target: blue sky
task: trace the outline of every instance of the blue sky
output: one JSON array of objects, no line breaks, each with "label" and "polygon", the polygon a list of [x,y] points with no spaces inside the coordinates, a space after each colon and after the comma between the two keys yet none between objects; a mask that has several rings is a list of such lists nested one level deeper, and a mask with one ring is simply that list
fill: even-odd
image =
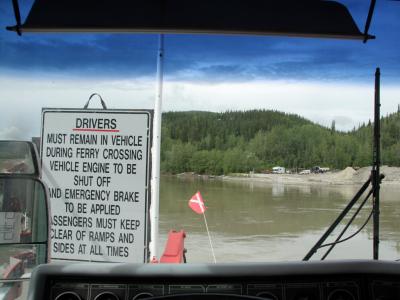
[{"label": "blue sky", "polygon": [[[382,106],[384,114],[395,110],[400,101],[400,1],[378,0],[370,31],[378,38],[365,44],[359,41],[253,36],[181,35],[167,35],[165,39],[165,85],[164,110],[187,110],[194,109],[218,111],[255,108],[276,109],[300,114],[324,125],[329,125],[334,118],[339,129],[348,130],[372,117],[373,77],[375,67],[379,66],[382,71]],[[0,136],[8,137],[39,133],[41,107],[81,107],[92,92],[99,92],[114,108],[151,108],[154,100],[158,35],[132,34],[25,34],[21,37],[4,30],[5,25],[15,25],[11,1],[0,0],[0,103],[8,108],[1,113]],[[368,0],[348,0],[339,2],[347,4],[360,29],[363,30],[369,4]],[[18,121],[20,115],[36,125],[22,128]],[[24,1],[21,11],[24,18],[32,1]]]}]

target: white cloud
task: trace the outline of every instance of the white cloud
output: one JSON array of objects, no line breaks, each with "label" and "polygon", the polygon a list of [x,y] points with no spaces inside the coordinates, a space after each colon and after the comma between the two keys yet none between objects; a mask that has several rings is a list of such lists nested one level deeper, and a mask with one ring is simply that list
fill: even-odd
[{"label": "white cloud", "polygon": [[[348,130],[361,123],[373,118],[373,85],[364,85],[336,83],[321,83],[290,81],[271,81],[231,82],[220,83],[165,81],[164,88],[163,111],[193,110],[224,111],[228,110],[271,109],[297,114],[329,127],[333,119],[336,119],[336,129]],[[156,88],[155,78],[136,78],[121,80],[70,79],[49,77],[29,78],[9,76],[1,76],[0,81],[1,90],[0,101],[1,108],[0,115],[0,126],[2,135],[27,138],[40,135],[40,128],[41,108],[46,107],[69,107],[78,108],[83,107],[91,93],[96,92],[102,95],[109,108],[151,109],[154,103]],[[381,91],[382,97],[382,115],[396,110],[400,100],[400,86],[383,86]],[[101,108],[99,102],[95,100],[91,107]]]},{"label": "white cloud", "polygon": [[27,138],[22,130],[23,129],[13,126],[9,126],[11,127],[8,127],[0,129],[0,140],[20,140],[24,139],[29,138],[28,136]]},{"label": "white cloud", "polygon": [[[327,126],[331,125],[332,120],[336,120],[336,128],[342,130],[349,130],[356,126],[373,118],[373,109],[374,91],[372,86],[357,84],[300,82],[272,81],[255,81],[243,83],[222,83],[218,84],[170,82],[166,84],[164,108],[168,110],[209,110],[214,111],[260,109],[271,109],[298,114],[317,123]],[[395,111],[400,100],[400,87],[386,87],[381,93],[382,115]]]}]

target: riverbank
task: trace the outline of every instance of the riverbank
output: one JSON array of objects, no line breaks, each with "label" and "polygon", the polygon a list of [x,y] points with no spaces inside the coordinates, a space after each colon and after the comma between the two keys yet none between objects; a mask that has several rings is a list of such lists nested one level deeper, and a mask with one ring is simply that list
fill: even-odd
[{"label": "riverbank", "polygon": [[[366,167],[355,170],[349,166],[346,169],[336,172],[329,172],[321,174],[306,174],[302,175],[298,174],[233,174],[229,176],[223,176],[222,180],[243,180],[256,181],[270,183],[293,184],[315,184],[338,185],[357,185],[362,184],[370,177],[371,167]],[[394,167],[382,166],[380,172],[385,175],[381,185],[400,185],[400,167]]]},{"label": "riverbank", "polygon": [[[197,175],[193,173],[184,173],[177,176],[189,177],[196,176],[206,179],[217,179],[229,181],[239,181],[262,182],[268,183],[289,184],[301,185],[306,184],[344,185],[357,185],[362,184],[370,177],[371,167],[364,167],[357,170],[350,167],[348,167],[343,170],[335,172],[329,172],[321,174],[306,174],[302,175],[298,174],[274,174],[242,173],[238,173],[221,176]],[[382,166],[380,172],[385,175],[381,185],[400,185],[400,167],[394,167]]]}]

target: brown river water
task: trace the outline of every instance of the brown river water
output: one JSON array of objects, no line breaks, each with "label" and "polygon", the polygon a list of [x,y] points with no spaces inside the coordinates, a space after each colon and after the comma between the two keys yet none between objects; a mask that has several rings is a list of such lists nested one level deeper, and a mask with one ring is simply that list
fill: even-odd
[{"label": "brown river water", "polygon": [[[337,185],[307,184],[299,185],[279,183],[267,183],[235,180],[231,181],[216,179],[205,180],[194,178],[162,177],[160,195],[160,220],[159,253],[162,253],[169,229],[184,230],[187,235],[185,242],[188,263],[213,261],[211,250],[203,216],[195,213],[188,206],[188,201],[197,191],[201,192],[207,208],[206,217],[217,263],[301,260],[359,189],[359,185]],[[396,260],[400,258],[400,232],[399,228],[400,210],[400,189],[398,185],[383,185],[381,188],[380,259]],[[353,239],[335,247],[327,259],[372,258],[372,221]],[[371,210],[371,202],[368,202],[344,237],[348,236],[357,230],[365,221]],[[24,281],[20,300],[26,300],[29,281]],[[7,251],[3,247],[3,254],[6,258],[17,249],[12,247]],[[319,259],[324,252],[320,250],[312,259]],[[333,233],[338,233],[343,224]]]},{"label": "brown river water", "polygon": [[[245,262],[301,260],[359,189],[361,185],[293,185],[226,181],[218,179],[209,179],[162,177],[160,196],[160,228],[159,251],[162,252],[169,229],[184,230],[187,235],[185,242],[188,262],[212,262],[212,254],[203,216],[195,213],[188,206],[188,201],[197,191],[201,192],[207,208],[206,217],[217,262]],[[393,185],[383,185],[381,188],[380,259],[400,259],[400,187]],[[327,259],[372,258],[372,218],[367,226],[356,237],[335,247]],[[371,210],[371,201],[369,201],[360,213],[343,237],[347,237],[358,229],[365,221]],[[327,241],[333,241],[346,223],[342,223],[334,233],[335,237]],[[322,249],[311,259],[318,259],[326,251]],[[350,220],[351,213],[344,221]]]}]

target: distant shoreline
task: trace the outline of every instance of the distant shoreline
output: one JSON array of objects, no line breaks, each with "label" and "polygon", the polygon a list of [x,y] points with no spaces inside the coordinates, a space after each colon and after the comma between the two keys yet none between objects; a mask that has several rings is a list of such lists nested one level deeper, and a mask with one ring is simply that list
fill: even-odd
[{"label": "distant shoreline", "polygon": [[[215,179],[227,181],[257,182],[269,184],[283,184],[296,185],[307,184],[311,185],[315,184],[332,185],[357,185],[365,183],[370,175],[371,167],[366,167],[355,170],[348,166],[346,169],[335,172],[329,172],[321,174],[306,174],[302,175],[298,174],[274,174],[244,173],[238,173],[218,176],[206,175],[200,175],[193,173],[184,173],[176,175],[178,177],[198,177],[204,179]],[[394,167],[382,166],[380,172],[385,175],[381,185],[400,185],[400,167]]]}]

